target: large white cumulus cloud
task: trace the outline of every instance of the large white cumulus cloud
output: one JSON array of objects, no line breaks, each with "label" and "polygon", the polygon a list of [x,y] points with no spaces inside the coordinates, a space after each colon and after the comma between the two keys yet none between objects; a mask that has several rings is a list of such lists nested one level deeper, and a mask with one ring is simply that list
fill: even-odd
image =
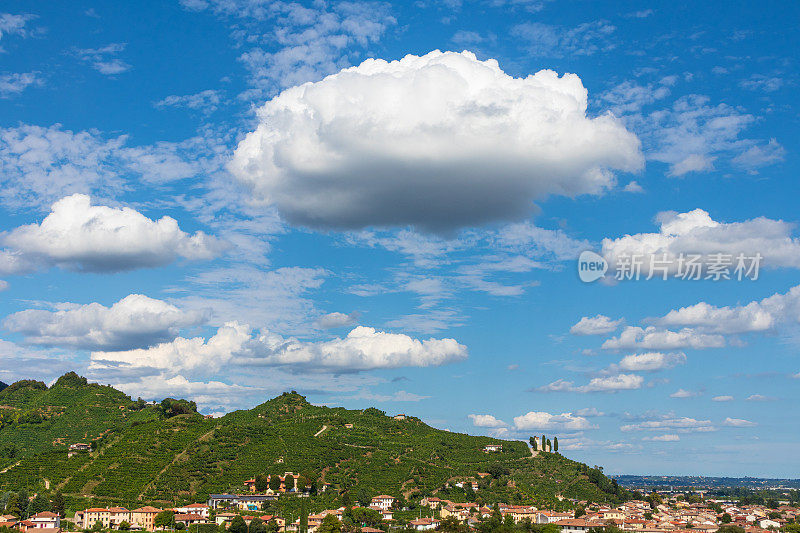
[{"label": "large white cumulus cloud", "polygon": [[27,342],[33,344],[74,347],[84,349],[126,350],[137,347],[146,347],[174,339],[180,328],[198,324],[203,320],[203,314],[196,311],[184,311],[166,302],[138,294],[132,294],[108,307],[96,302],[84,305],[62,304],[58,310],[29,309],[9,315],[3,322],[4,329],[24,334]]},{"label": "large white cumulus cloud", "polygon": [[[668,272],[674,274],[678,268],[680,254],[699,254],[706,257],[719,253],[732,255],[731,276],[737,264],[738,255],[743,254],[748,258],[760,253],[763,259],[759,267],[774,268],[800,268],[800,239],[792,236],[794,225],[783,221],[761,217],[739,222],[721,222],[714,220],[708,212],[700,208],[682,213],[670,211],[658,213],[655,220],[659,225],[659,232],[629,234],[615,239],[607,238],[602,241],[602,254],[609,263],[609,267],[613,272],[622,257],[636,257],[642,262],[641,275],[647,276],[654,261],[658,264],[663,261],[668,265]],[[657,269],[653,274],[658,278],[663,272]]]},{"label": "large white cumulus cloud", "polygon": [[56,265],[73,270],[96,272],[111,272],[166,265],[179,257],[191,260],[213,259],[227,247],[216,238],[199,231],[190,235],[180,229],[176,220],[167,216],[154,220],[129,207],[116,208],[92,205],[89,195],[73,194],[55,202],[51,208],[51,212],[41,223],[21,226],[0,237],[7,250],[0,250],[0,271],[12,272],[33,268],[37,265]]},{"label": "large white cumulus cloud", "polygon": [[266,331],[256,333],[247,325],[231,322],[218,329],[217,333],[206,341],[201,337],[189,339],[179,337],[171,342],[161,344],[148,349],[140,349],[123,352],[93,352],[90,357],[95,364],[103,365],[111,362],[134,366],[145,366],[160,369],[197,370],[219,368],[228,363],[246,365],[281,366],[344,372],[350,372],[386,368],[438,366],[467,358],[467,348],[451,338],[419,340],[405,335],[378,331],[369,327],[357,326],[345,337],[325,341],[309,342],[285,337]]},{"label": "large white cumulus cloud", "polygon": [[260,125],[239,144],[230,166],[232,173],[252,188],[259,199],[275,205],[290,222],[318,227],[353,228],[374,225],[414,225],[427,230],[445,231],[495,220],[520,218],[531,212],[533,200],[551,194],[566,195],[597,194],[616,183],[611,170],[636,171],[643,165],[639,140],[609,113],[595,118],[586,117],[587,92],[578,76],[545,70],[521,79],[506,75],[495,60],[479,61],[473,53],[433,52],[420,57],[409,55],[395,62],[372,59],[316,82],[287,89],[259,109]]}]

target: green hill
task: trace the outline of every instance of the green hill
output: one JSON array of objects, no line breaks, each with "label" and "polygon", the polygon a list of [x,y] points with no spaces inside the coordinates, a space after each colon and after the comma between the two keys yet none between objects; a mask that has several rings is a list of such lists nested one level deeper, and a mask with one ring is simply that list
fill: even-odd
[{"label": "green hill", "polygon": [[[286,393],[248,410],[235,411],[215,420],[197,414],[193,403],[169,399],[156,406],[136,402],[115,388],[90,383],[71,372],[48,388],[43,383],[29,380],[17,382],[0,391],[0,490],[61,490],[69,499],[102,504],[170,503],[204,500],[210,493],[243,490],[242,481],[261,473],[301,472],[308,478],[333,486],[330,494],[370,495],[388,493],[412,497],[434,493],[448,482],[492,471],[493,475],[480,480],[480,493],[487,502],[503,500],[512,503],[555,501],[557,497],[604,501],[622,497],[625,493],[599,471],[556,454],[533,454],[525,443],[449,432],[433,428],[413,417],[397,421],[377,409],[354,410],[314,406],[297,393]],[[69,445],[80,442],[92,444],[93,451],[69,453]],[[504,445],[501,453],[483,453],[483,446],[493,443]]]}]

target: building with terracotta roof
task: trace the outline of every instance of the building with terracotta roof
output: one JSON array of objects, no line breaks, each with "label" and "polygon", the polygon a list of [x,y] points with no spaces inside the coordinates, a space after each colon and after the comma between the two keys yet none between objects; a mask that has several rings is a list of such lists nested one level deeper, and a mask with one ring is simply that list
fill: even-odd
[{"label": "building with terracotta roof", "polygon": [[163,510],[150,506],[145,506],[140,508],[130,511],[130,519],[129,523],[133,526],[144,530],[151,531],[155,531],[155,523],[154,525],[155,517]]},{"label": "building with terracotta roof", "polygon": [[29,520],[33,523],[33,528],[36,529],[61,528],[61,520],[59,515],[48,511],[45,511],[32,515]]},{"label": "building with terracotta roof", "polygon": [[205,523],[207,522],[205,518],[198,514],[192,513],[178,513],[174,515],[175,522],[183,523],[186,526],[194,524]]},{"label": "building with terracotta roof", "polygon": [[555,525],[559,527],[562,533],[581,533],[587,531],[593,527],[597,527],[598,523],[585,520],[571,518],[573,519],[565,519],[555,522]]},{"label": "building with terracotta roof", "polygon": [[409,525],[414,529],[418,531],[424,531],[436,529],[439,526],[440,522],[438,519],[432,518],[419,518],[409,522]]},{"label": "building with terracotta roof", "polygon": [[379,495],[372,498],[371,501],[370,507],[380,510],[386,510],[390,509],[395,500],[394,496],[384,495]]}]

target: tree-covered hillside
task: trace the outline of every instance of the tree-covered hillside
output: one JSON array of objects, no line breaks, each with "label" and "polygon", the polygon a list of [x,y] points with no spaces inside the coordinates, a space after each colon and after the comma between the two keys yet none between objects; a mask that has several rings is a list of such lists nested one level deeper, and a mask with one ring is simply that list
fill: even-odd
[{"label": "tree-covered hillside", "polygon": [[[216,419],[203,418],[191,402],[169,399],[156,406],[137,401],[110,387],[87,383],[85,379],[70,372],[49,388],[39,381],[20,381],[0,392],[0,490],[59,490],[74,500],[134,505],[140,502],[163,503],[204,500],[209,493],[242,490],[242,481],[260,474],[299,472],[320,486],[327,482],[336,494],[358,495],[388,493],[412,497],[434,493],[448,482],[464,478],[478,479],[485,499],[515,503],[553,501],[559,496],[600,501],[620,497],[620,489],[599,471],[556,454],[540,453],[534,457],[527,444],[437,430],[412,417],[398,421],[374,408],[355,410],[313,406],[297,393],[286,393],[249,410],[237,411]],[[92,444],[92,452],[69,453],[69,445],[79,442]],[[482,447],[492,443],[503,444],[503,452],[486,454]]]}]

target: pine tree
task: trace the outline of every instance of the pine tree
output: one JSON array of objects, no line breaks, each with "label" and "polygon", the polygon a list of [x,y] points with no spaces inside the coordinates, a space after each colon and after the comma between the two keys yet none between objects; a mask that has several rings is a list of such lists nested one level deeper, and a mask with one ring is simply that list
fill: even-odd
[{"label": "pine tree", "polygon": [[51,509],[51,505],[50,501],[41,494],[37,494],[30,502],[28,506],[27,512],[29,516],[45,511],[49,511]]},{"label": "pine tree", "polygon": [[58,514],[63,518],[65,515],[65,503],[63,495],[60,491],[56,491],[52,498],[52,511]]},{"label": "pine tree", "polygon": [[318,529],[318,533],[337,533],[341,532],[342,528],[341,522],[339,520],[335,515],[331,514],[327,514],[323,519]]},{"label": "pine tree", "polygon": [[18,498],[17,494],[11,494],[7,501],[4,511],[7,514],[13,515],[19,517],[20,517],[20,511],[18,503]]},{"label": "pine tree", "polygon": [[558,441],[557,437],[554,437],[553,440],[553,451],[556,452],[558,451]]},{"label": "pine tree", "polygon": [[300,517],[299,528],[299,533],[307,533],[308,529],[308,512],[306,503],[304,499],[301,505]]},{"label": "pine tree", "polygon": [[269,487],[269,477],[263,474],[258,474],[255,478],[255,488],[256,492],[261,493],[265,492]]},{"label": "pine tree", "polygon": [[23,489],[18,492],[17,497],[17,505],[19,510],[19,514],[20,518],[24,519],[28,519],[28,509],[29,499],[28,495],[27,490]]},{"label": "pine tree", "polygon": [[237,514],[231,521],[228,527],[228,533],[247,533],[247,525],[242,516]]},{"label": "pine tree", "polygon": [[269,481],[269,488],[273,490],[275,492],[279,492],[281,486],[281,482],[280,477],[276,474],[274,474],[270,476]]}]

